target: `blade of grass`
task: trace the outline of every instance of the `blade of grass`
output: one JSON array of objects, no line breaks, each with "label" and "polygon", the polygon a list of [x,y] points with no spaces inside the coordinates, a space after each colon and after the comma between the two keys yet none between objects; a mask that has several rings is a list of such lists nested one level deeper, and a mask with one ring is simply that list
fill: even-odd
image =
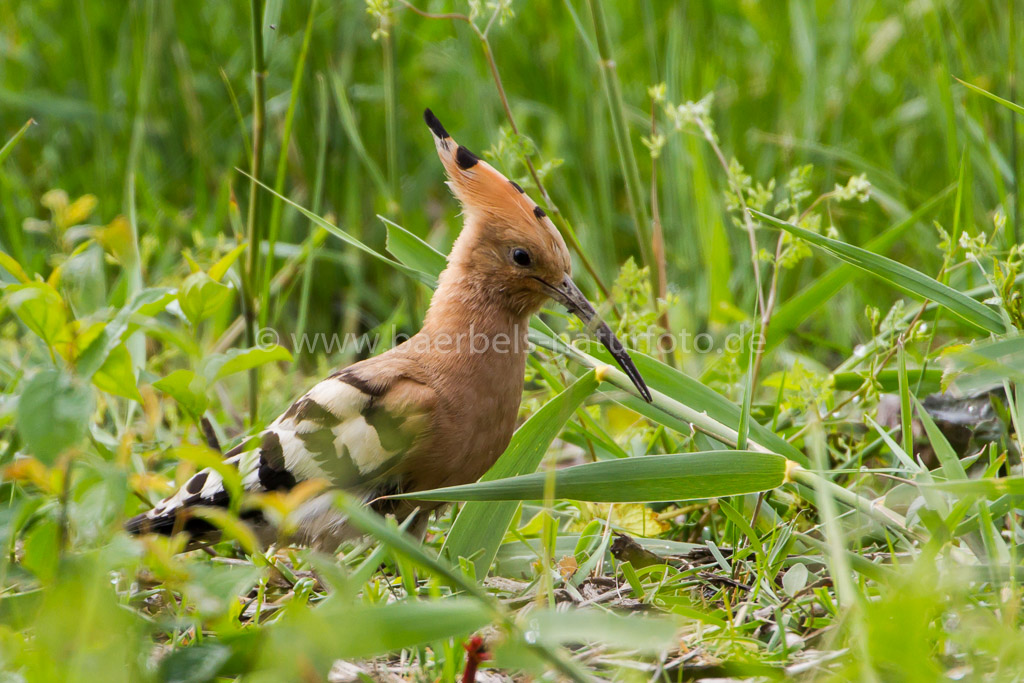
[{"label": "blade of grass", "polygon": [[[263,15],[264,5],[262,0],[251,0],[251,45],[253,64],[253,103],[252,152],[250,168],[250,190],[247,215],[247,235],[248,249],[243,278],[243,296],[245,300],[246,340],[249,347],[256,346],[256,289],[259,278],[258,270],[259,264],[258,257],[263,236],[259,196],[257,188],[261,176],[264,138],[266,65],[264,59],[263,34]],[[250,425],[254,425],[258,418],[259,382],[259,367],[249,370],[249,415]],[[269,302],[263,301],[261,306],[266,307]]]},{"label": "blade of grass", "polygon": [[[288,153],[295,113],[303,81],[306,60],[313,31],[313,21],[317,6],[317,0],[311,0],[307,20],[298,58],[295,63],[288,106],[284,120],[276,169],[274,188],[277,193],[283,193],[287,167]],[[270,283],[274,266],[275,246],[278,237],[282,215],[282,203],[275,197],[272,203],[267,235],[267,253],[262,271],[261,296],[262,305],[259,311],[259,321],[260,327],[266,326],[269,319],[270,303]]]},{"label": "blade of grass", "polygon": [[0,149],[0,164],[2,164],[10,154],[21,139],[32,125],[35,125],[35,120],[31,118],[12,136],[10,137]]},{"label": "blade of grass", "polygon": [[623,98],[614,59],[611,53],[611,45],[602,3],[587,0],[594,24],[596,44],[600,59],[598,64],[603,88],[608,106],[633,220],[644,265],[650,269],[652,292],[658,292],[657,269],[653,258],[649,216],[641,185],[638,166],[630,137]]},{"label": "blade of grass", "polygon": [[1024,107],[1009,100],[1003,98],[987,90],[954,76],[954,79],[970,90],[1000,104],[1005,107],[1018,114],[1024,116]]},{"label": "blade of grass", "polygon": [[[845,286],[859,272],[853,265],[839,264],[817,278],[810,284],[798,292],[775,310],[767,333],[766,350],[773,349],[814,312],[827,302]],[[865,249],[875,253],[887,250],[901,238],[906,231],[918,223],[943,203],[955,186],[950,185],[923,203],[911,214],[865,244]]]},{"label": "blade of grass", "polygon": [[[318,109],[317,126],[317,138],[318,142],[311,212],[316,215],[320,215],[323,193],[328,135],[327,123],[328,119],[328,98],[326,81],[322,73],[317,73],[317,105]],[[302,338],[306,331],[313,279],[312,275],[315,257],[312,253],[304,263],[301,286],[299,311],[296,326],[297,338]]]},{"label": "blade of grass", "polygon": [[[769,490],[783,484],[786,471],[786,459],[779,455],[752,451],[707,451],[709,452],[638,457],[583,464],[554,471],[554,497],[591,502],[655,502],[695,500]],[[544,498],[545,483],[550,473],[538,473],[392,496],[396,498],[451,501],[505,501],[536,500]]]},{"label": "blade of grass", "polygon": [[[350,245],[372,256],[376,259],[392,267],[432,288],[436,286],[436,278],[406,265],[388,258],[330,222],[274,190],[260,181],[252,180],[255,184],[269,192],[294,208],[315,224]],[[246,172],[240,169],[235,170],[251,178]]]},{"label": "blade of grass", "polygon": [[888,282],[901,291],[933,301],[943,306],[970,324],[984,331],[1000,334],[1006,331],[1002,318],[989,307],[944,284],[914,269],[888,258],[802,228],[756,210],[749,210],[755,217],[806,241],[855,266]]}]

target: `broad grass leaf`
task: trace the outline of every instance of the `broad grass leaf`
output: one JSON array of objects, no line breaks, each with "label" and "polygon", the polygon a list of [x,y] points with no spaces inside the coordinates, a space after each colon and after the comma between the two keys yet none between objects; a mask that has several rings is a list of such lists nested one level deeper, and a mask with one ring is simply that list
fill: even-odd
[{"label": "broad grass leaf", "polygon": [[387,250],[402,263],[436,278],[447,265],[447,260],[445,256],[420,238],[403,227],[382,216],[378,215],[379,219],[387,225]]},{"label": "broad grass leaf", "polygon": [[[780,305],[772,316],[765,341],[766,351],[773,349],[804,321],[842,289],[854,276],[858,271],[854,266],[847,264],[839,264],[820,276]],[[880,252],[888,249],[910,228],[917,224],[943,202],[949,194],[953,186],[951,185],[924,202],[910,215],[867,242],[864,248],[872,252]]]},{"label": "broad grass leaf", "polygon": [[764,491],[782,485],[785,475],[786,459],[780,455],[750,451],[708,451],[699,453],[645,456],[573,466],[550,473],[541,472],[520,476],[398,495],[393,498],[451,501],[507,501],[538,500],[544,498],[546,478],[554,476],[554,494],[556,498],[595,502],[657,502],[693,500]]},{"label": "broad grass leaf", "polygon": [[45,370],[35,374],[25,386],[19,398],[15,425],[29,449],[40,461],[50,464],[64,451],[80,442],[85,436],[94,405],[93,390],[66,373],[55,370]]},{"label": "broad grass leaf", "polygon": [[[528,473],[535,471],[551,443],[584,400],[599,385],[594,372],[590,370],[572,385],[550,400],[518,429],[502,455],[480,480],[487,481]],[[468,557],[482,551],[474,560],[477,577],[485,576],[508,526],[515,514],[518,502],[498,503],[467,503],[459,513],[442,549],[442,555],[452,561],[460,557]]]},{"label": "broad grass leaf", "polygon": [[[651,388],[667,395],[679,402],[706,413],[711,418],[733,430],[738,430],[741,418],[741,408],[706,385],[675,368],[642,353],[631,350],[630,354],[642,376]],[[808,464],[806,456],[790,443],[753,419],[749,424],[749,436],[759,444],[804,465]],[[589,344],[587,350],[599,359],[614,362],[607,350],[597,344]],[[644,414],[659,422],[657,406],[652,406],[649,414]],[[642,408],[640,399],[626,402],[631,408],[638,409]]]},{"label": "broad grass leaf", "polygon": [[326,672],[334,660],[372,657],[471,633],[489,624],[494,617],[486,607],[473,599],[457,598],[440,601],[420,601],[408,600],[381,606],[354,604],[334,594],[314,610],[303,604],[295,604],[269,631],[270,642],[263,648],[260,669],[284,673],[286,680],[291,680],[300,658],[310,670]]},{"label": "broad grass leaf", "polygon": [[[922,368],[907,368],[907,379],[917,395],[923,395],[940,391],[943,374],[943,369],[936,367]],[[871,374],[867,369],[863,371],[852,371],[836,372],[832,374],[833,386],[838,391],[854,391],[861,387]],[[897,393],[899,389],[899,371],[895,369],[887,369],[875,372],[873,379],[878,385],[879,391],[887,393]]]},{"label": "broad grass leaf", "polygon": [[818,234],[759,211],[750,210],[755,217],[806,241],[855,266],[888,282],[903,292],[921,297],[941,305],[965,321],[980,329],[997,334],[1006,333],[1006,327],[1000,315],[990,308],[966,295],[910,267],[869,251]]},{"label": "broad grass leaf", "polygon": [[634,615],[627,616],[596,609],[572,609],[564,611],[546,609],[528,612],[523,627],[528,637],[535,637],[540,641],[559,643],[601,642],[618,649],[640,650],[646,652],[658,652],[673,644],[678,625],[672,618]]},{"label": "broad grass leaf", "polygon": [[1005,495],[1024,496],[1024,477],[1011,477],[980,479],[961,479],[942,482],[935,482],[921,485],[960,495],[976,495],[991,499],[996,499]]}]

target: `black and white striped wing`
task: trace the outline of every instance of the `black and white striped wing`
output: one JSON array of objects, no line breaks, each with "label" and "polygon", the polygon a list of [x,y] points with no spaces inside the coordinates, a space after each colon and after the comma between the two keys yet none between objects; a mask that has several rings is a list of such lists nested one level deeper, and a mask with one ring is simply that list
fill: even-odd
[{"label": "black and white striped wing", "polygon": [[[349,369],[318,383],[261,433],[256,449],[242,450],[250,444],[244,444],[227,453],[225,462],[241,472],[243,489],[251,492],[286,490],[305,480],[322,479],[332,486],[370,495],[376,491],[400,488],[401,483],[393,480],[403,456],[428,430],[434,399],[433,391],[421,383],[402,377],[393,378],[384,385],[364,381]],[[155,508],[130,520],[125,526],[132,533],[154,532],[168,534],[181,530],[195,534],[211,531],[210,524],[178,513],[194,506],[227,506],[228,496],[221,475],[211,468],[205,468],[194,475],[175,493],[160,502]]]}]

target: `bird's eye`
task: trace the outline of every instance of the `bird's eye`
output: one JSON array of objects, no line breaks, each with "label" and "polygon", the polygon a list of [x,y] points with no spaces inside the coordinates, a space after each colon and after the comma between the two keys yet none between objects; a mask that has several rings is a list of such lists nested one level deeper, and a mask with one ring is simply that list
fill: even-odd
[{"label": "bird's eye", "polygon": [[517,248],[512,251],[512,260],[518,265],[522,267],[526,267],[530,266],[532,261],[529,253],[525,249]]}]

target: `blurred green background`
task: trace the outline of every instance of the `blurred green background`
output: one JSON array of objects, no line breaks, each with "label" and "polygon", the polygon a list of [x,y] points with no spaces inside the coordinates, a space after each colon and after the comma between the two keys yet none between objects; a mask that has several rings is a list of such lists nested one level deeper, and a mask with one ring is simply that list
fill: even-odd
[{"label": "blurred green background", "polygon": [[[961,157],[967,155],[964,218],[968,231],[998,205],[1008,206],[1009,232],[1021,229],[1011,203],[1019,160],[1011,112],[967,92],[953,75],[1014,99],[1014,28],[1024,16],[1008,2],[749,2],[646,2],[605,3],[611,41],[644,185],[650,176],[650,156],[640,140],[650,127],[649,85],[665,82],[670,103],[697,99],[714,92],[713,114],[722,149],[762,182],[811,161],[821,187],[867,172],[877,202],[840,207],[832,217],[844,239],[858,245],[957,180]],[[14,151],[0,182],[3,248],[36,269],[44,269],[45,237],[25,231],[24,217],[48,215],[39,198],[52,188],[99,198],[94,220],[105,222],[129,210],[129,176],[134,176],[135,202],[148,279],[174,269],[182,249],[232,232],[228,199],[236,196],[244,210],[249,181],[234,168],[247,168],[252,92],[248,2],[110,3],[2,0],[0,7],[0,128],[7,138],[31,116],[37,123]],[[383,213],[444,251],[458,228],[456,204],[447,194],[420,112],[430,106],[460,141],[479,153],[498,148],[507,119],[478,40],[464,22],[424,18],[395,3],[387,36],[372,37],[380,23],[363,2],[321,2],[316,8],[281,176],[285,195],[334,216],[339,225],[378,249],[384,245]],[[525,2],[513,4],[514,17],[494,24],[488,36],[520,132],[535,144],[537,165],[556,164],[544,181],[605,282],[611,282],[625,257],[639,252],[601,83],[592,26],[585,3]],[[660,207],[666,242],[668,282],[683,302],[672,314],[680,326],[696,331],[749,314],[753,294],[745,234],[731,226],[720,199],[725,179],[708,146],[691,132],[670,134],[658,168]],[[411,330],[425,302],[391,271],[330,240],[320,247],[309,309],[309,329],[368,328],[391,317],[397,292],[419,298],[399,322]],[[273,185],[310,3],[271,1],[266,12],[267,130],[264,181]],[[849,351],[865,300],[886,308],[893,294],[860,281],[835,298],[828,316],[805,327],[804,351]],[[889,254],[933,273],[941,254],[916,246],[935,237],[924,219]],[[280,241],[300,244],[313,230],[294,210],[281,212]],[[810,259],[781,279],[782,300],[827,264]],[[294,286],[272,305],[276,316],[294,317],[302,291]],[[506,150],[492,161],[510,176],[526,180],[523,166]],[[421,10],[468,12],[462,3],[428,2]],[[314,197],[320,142],[326,142],[322,190]],[[953,206],[948,202],[936,218],[949,225]],[[385,114],[389,91],[395,98],[393,122]]]}]

